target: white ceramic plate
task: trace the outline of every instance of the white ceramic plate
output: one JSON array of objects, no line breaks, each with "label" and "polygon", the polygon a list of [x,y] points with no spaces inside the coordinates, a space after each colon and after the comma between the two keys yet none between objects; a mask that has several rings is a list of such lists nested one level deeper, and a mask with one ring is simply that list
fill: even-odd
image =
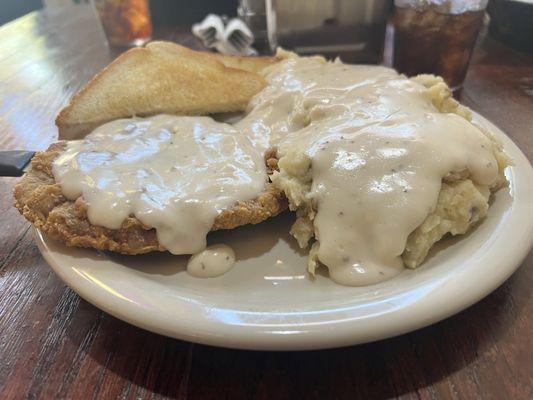
[{"label": "white ceramic plate", "polygon": [[507,279],[521,263],[533,243],[533,171],[527,159],[505,134],[491,125],[492,130],[503,140],[505,148],[516,164],[506,172],[511,186],[498,192],[486,220],[466,237],[450,239],[439,245],[422,267],[414,271],[407,270],[392,280],[371,287],[353,288],[336,285],[323,275],[311,280],[305,272],[306,255],[300,251],[287,233],[292,216],[284,215],[259,225],[211,235],[210,242],[225,242],[235,249],[238,260],[236,266],[224,276],[211,279],[200,279],[189,276],[184,270],[185,258],[168,254],[151,254],[143,256],[123,256],[86,249],[68,248],[36,231],[36,240],[43,255],[58,275],[82,297],[107,312],[134,325],[175,338],[212,345],[246,349],[289,350],[328,348],[372,341],[404,333],[430,324],[452,315],[481,299]]}]

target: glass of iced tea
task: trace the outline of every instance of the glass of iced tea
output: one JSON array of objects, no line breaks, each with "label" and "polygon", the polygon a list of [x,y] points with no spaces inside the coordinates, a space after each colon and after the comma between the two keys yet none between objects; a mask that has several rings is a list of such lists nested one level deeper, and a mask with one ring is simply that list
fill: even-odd
[{"label": "glass of iced tea", "polygon": [[394,26],[394,67],[400,72],[410,76],[422,73],[429,73],[442,76],[453,91],[460,88],[466,75],[472,52],[481,26],[483,22],[484,13],[488,0],[395,0],[395,7],[393,20]]},{"label": "glass of iced tea", "polygon": [[138,46],[143,44],[150,40],[152,33],[152,27],[149,9],[149,0],[93,0],[93,3],[101,22],[109,44],[113,46]]}]

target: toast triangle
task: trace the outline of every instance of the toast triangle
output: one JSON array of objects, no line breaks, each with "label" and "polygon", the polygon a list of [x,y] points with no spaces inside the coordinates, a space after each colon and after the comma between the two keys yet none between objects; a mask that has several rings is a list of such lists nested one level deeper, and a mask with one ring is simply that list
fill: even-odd
[{"label": "toast triangle", "polygon": [[169,42],[152,42],[145,47],[131,49],[120,56],[101,71],[78,92],[56,118],[60,139],[73,139],[82,137],[101,124],[115,119],[134,116],[147,116],[161,113],[191,115],[203,115],[212,113],[231,112],[244,110],[249,100],[265,86],[266,82],[259,74],[241,69],[229,67],[208,53],[200,52]]}]

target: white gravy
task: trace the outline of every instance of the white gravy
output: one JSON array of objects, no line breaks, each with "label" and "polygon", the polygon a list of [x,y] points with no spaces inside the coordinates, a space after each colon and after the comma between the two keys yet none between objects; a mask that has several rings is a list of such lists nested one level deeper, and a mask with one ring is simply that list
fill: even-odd
[{"label": "white gravy", "polygon": [[[240,125],[242,130],[246,124],[257,137],[266,134],[278,146],[281,157],[291,151],[304,152],[311,158],[312,172],[311,196],[317,212],[314,221],[315,237],[319,244],[318,259],[329,268],[330,277],[337,283],[354,286],[368,285],[388,279],[403,270],[401,258],[408,236],[435,208],[443,177],[449,173],[468,170],[474,182],[485,185],[492,183],[497,178],[498,168],[492,150],[492,143],[477,127],[458,115],[441,113],[424,95],[425,88],[387,68],[371,66],[356,66],[305,59],[286,60],[267,77],[271,85],[252,102],[253,108]],[[278,100],[283,107],[276,107]]]},{"label": "white gravy", "polygon": [[408,236],[435,207],[442,179],[448,172],[468,170],[475,183],[488,185],[497,178],[497,164],[491,150],[492,143],[480,130],[459,115],[440,113],[423,94],[425,88],[387,68],[372,66],[354,66],[337,63],[323,63],[316,59],[288,59],[275,66],[266,77],[270,84],[251,101],[247,115],[233,126],[204,117],[179,117],[162,115],[144,119],[137,118],[114,121],[99,127],[82,141],[69,142],[67,149],[54,163],[53,172],[67,198],[74,199],[81,195],[88,202],[88,217],[91,223],[113,229],[118,229],[127,216],[134,215],[145,225],[155,228],[159,242],[173,254],[193,254],[187,268],[192,275],[204,277],[221,275],[233,265],[235,257],[231,249],[221,246],[206,249],[206,236],[219,212],[237,202],[252,199],[264,190],[267,178],[263,155],[270,146],[278,147],[281,156],[294,151],[304,152],[311,158],[312,172],[311,197],[316,209],[314,224],[319,260],[329,268],[331,278],[338,283],[357,286],[371,284],[390,278],[403,270],[401,256]]},{"label": "white gravy", "polygon": [[217,215],[237,202],[253,199],[263,191],[267,182],[266,170],[262,153],[257,151],[246,137],[230,125],[216,122],[208,117],[184,117],[161,115],[153,117],[116,120],[99,127],[82,140],[68,142],[67,148],[54,162],[53,173],[65,196],[72,200],[82,195],[88,205],[88,219],[92,224],[114,229],[120,228],[125,218],[132,215],[149,227],[155,228],[159,242],[173,254],[193,254],[203,250],[206,245],[206,236],[212,226]]},{"label": "white gravy", "polygon": [[208,278],[220,276],[229,271],[235,265],[235,254],[232,248],[226,245],[218,244],[206,248],[205,250],[191,256],[187,264],[187,272],[191,275],[200,278]]}]

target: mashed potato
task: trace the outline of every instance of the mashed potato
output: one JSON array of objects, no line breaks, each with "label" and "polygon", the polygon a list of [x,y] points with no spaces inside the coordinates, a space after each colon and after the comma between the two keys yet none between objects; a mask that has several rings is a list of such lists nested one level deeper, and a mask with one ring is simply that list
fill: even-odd
[{"label": "mashed potato", "polygon": [[[511,162],[507,155],[503,152],[501,143],[486,129],[479,127],[492,142],[494,156],[498,163],[498,179],[489,186],[476,185],[470,178],[469,172],[451,173],[444,177],[436,205],[421,225],[416,228],[408,237],[402,257],[405,267],[416,268],[423,262],[432,246],[447,234],[456,235],[465,233],[486,216],[489,206],[489,199],[492,192],[507,184],[503,171]],[[273,183],[284,191],[289,201],[290,208],[297,211],[297,219],[290,231],[301,247],[306,247],[312,242],[307,269],[313,274],[319,264],[318,255],[319,242],[313,240],[315,233],[313,222],[317,209],[310,195],[312,182],[312,163],[310,157],[303,151],[290,151],[278,160],[279,171],[272,176]],[[453,99],[451,91],[440,77],[429,75],[420,75],[411,79],[427,88],[424,94],[441,113],[455,113],[471,122],[472,114],[470,110]]]}]

